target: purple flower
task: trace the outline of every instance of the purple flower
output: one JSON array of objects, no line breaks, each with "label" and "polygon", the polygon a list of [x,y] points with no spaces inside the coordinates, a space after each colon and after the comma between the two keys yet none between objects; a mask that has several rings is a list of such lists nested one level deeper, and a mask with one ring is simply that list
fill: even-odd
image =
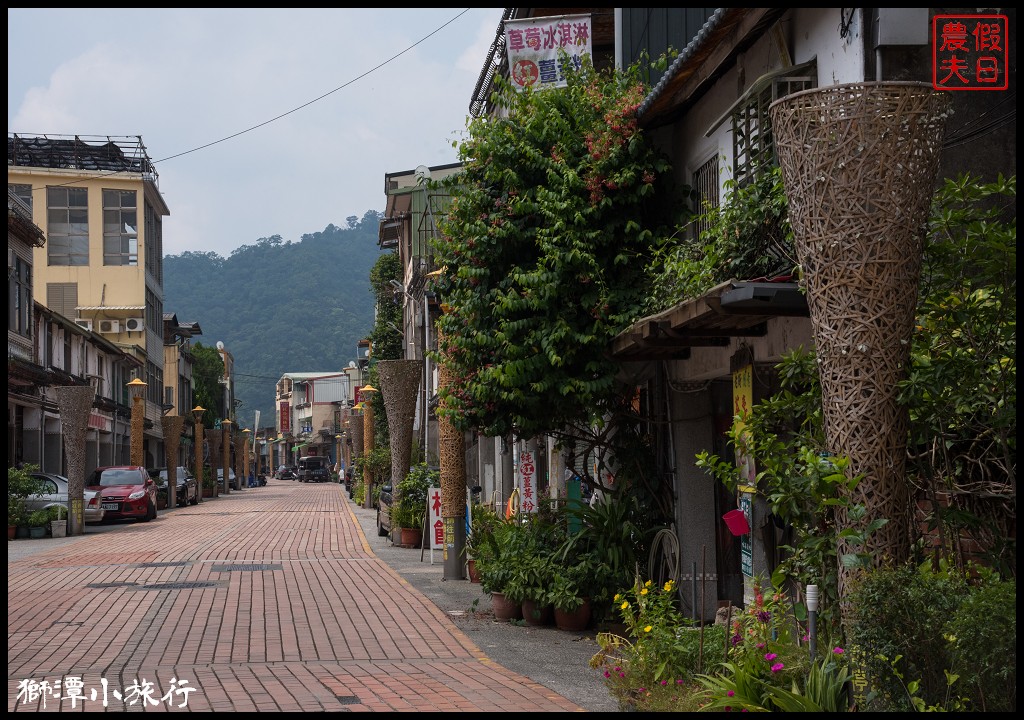
[{"label": "purple flower", "polygon": [[765,660],[770,661],[776,659],[777,655],[774,653],[766,653],[764,657]]},{"label": "purple flower", "polygon": [[604,677],[606,678],[610,678],[611,677],[611,673],[610,672],[606,670],[604,673]]},{"label": "purple flower", "polygon": [[731,642],[734,647],[742,642],[742,637],[739,633],[735,634],[731,637]]},{"label": "purple flower", "polygon": [[666,686],[667,685],[667,681],[666,680],[662,680],[661,683],[662,686]]},{"label": "purple flower", "polygon": [[728,690],[727,692],[727,696],[729,697],[733,697],[735,695],[735,691],[733,690]]},{"label": "purple flower", "polygon": [[764,623],[768,623],[771,619],[772,615],[770,611],[761,611],[757,613],[757,618],[760,622]]},{"label": "purple flower", "polygon": [[759,649],[764,649],[765,647],[765,643],[757,643],[756,646]]},{"label": "purple flower", "polygon": [[771,670],[774,674],[780,671],[784,668],[784,664],[782,663],[777,663],[771,666]]},{"label": "purple flower", "polygon": [[683,679],[677,679],[676,682],[676,684],[683,684]]},{"label": "purple flower", "polygon": [[625,673],[623,672],[619,674],[620,678],[625,678]]},{"label": "purple flower", "polygon": [[843,648],[837,646],[833,649],[833,653],[837,655],[841,655],[845,652]]},{"label": "purple flower", "polygon": [[725,712],[729,712],[732,710],[731,706],[725,706],[724,709]]}]

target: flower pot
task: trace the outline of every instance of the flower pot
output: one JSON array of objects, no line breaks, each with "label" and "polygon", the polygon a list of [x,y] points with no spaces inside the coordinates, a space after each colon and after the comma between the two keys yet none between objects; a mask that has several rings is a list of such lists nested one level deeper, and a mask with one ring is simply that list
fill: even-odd
[{"label": "flower pot", "polygon": [[750,528],[745,513],[739,509],[735,509],[724,514],[723,519],[732,535],[741,536],[750,532]]},{"label": "flower pot", "polygon": [[496,620],[507,621],[515,619],[522,619],[522,603],[509,601],[502,593],[494,592],[491,593],[492,607]]},{"label": "flower pot", "polygon": [[582,631],[586,629],[590,622],[592,613],[591,605],[589,599],[586,599],[580,607],[574,611],[564,611],[554,607],[554,619],[556,627],[561,630],[570,631]]},{"label": "flower pot", "polygon": [[17,525],[8,525],[8,536],[9,540],[15,539],[17,532]]},{"label": "flower pot", "polygon": [[67,520],[53,520],[51,523],[51,536],[55,538],[62,537],[66,537],[66,532]]},{"label": "flower pot", "polygon": [[46,534],[46,527],[29,527],[29,538],[34,539],[44,538]]},{"label": "flower pot", "polygon": [[418,528],[403,528],[401,530],[401,546],[407,548],[419,548],[422,542],[422,530]]},{"label": "flower pot", "polygon": [[470,582],[475,583],[480,583],[481,581],[479,570],[477,568],[475,559],[471,559],[467,560],[467,570]]},{"label": "flower pot", "polygon": [[24,539],[30,537],[30,529],[26,526],[18,526],[16,530],[16,539]]},{"label": "flower pot", "polygon": [[521,609],[523,618],[528,625],[535,626],[543,626],[552,624],[553,620],[553,608],[550,604],[544,605],[540,605],[536,602],[531,600],[524,600],[521,605]]}]

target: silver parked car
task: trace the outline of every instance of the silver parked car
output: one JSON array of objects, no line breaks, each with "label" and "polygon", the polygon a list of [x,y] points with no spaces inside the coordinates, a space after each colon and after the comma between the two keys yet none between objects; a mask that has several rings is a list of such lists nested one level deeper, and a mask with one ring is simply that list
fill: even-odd
[{"label": "silver parked car", "polygon": [[[44,491],[40,494],[33,495],[26,498],[26,509],[30,512],[59,505],[68,510],[68,494],[69,480],[64,476],[55,473],[33,472],[32,476],[43,483]],[[85,489],[83,494],[84,504],[84,519],[86,523],[98,523],[103,521],[105,512],[101,506],[98,492]]]}]

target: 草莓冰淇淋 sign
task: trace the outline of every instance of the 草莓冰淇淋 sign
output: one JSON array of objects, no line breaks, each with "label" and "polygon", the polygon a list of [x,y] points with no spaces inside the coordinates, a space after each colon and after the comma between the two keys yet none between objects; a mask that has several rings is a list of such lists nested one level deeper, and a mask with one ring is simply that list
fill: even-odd
[{"label": "\u8349\u8393\u51b0\u6dc7\u6dcb sign", "polygon": [[[510,80],[514,87],[520,90],[526,87],[564,87],[566,83],[562,61],[569,61],[578,69],[582,64],[582,55],[591,55],[591,16],[587,15],[555,16],[504,21],[506,47],[510,71]],[[559,50],[568,54],[566,59],[559,57]]]}]

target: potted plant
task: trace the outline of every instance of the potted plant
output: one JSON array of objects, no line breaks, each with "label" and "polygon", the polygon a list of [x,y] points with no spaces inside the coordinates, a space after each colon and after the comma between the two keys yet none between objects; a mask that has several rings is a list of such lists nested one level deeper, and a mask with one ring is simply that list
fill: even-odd
[{"label": "potted plant", "polygon": [[423,519],[426,512],[427,493],[430,487],[439,481],[439,471],[428,466],[423,462],[412,467],[396,489],[392,514],[393,527],[401,527],[401,546],[406,547],[419,547],[422,542],[422,531]]},{"label": "potted plant", "polygon": [[24,504],[29,495],[37,495],[40,491],[40,482],[31,474],[39,469],[36,465],[26,465],[22,467],[7,467],[7,536],[11,538],[11,528],[14,527],[15,537],[29,537],[28,513]]},{"label": "potted plant", "polygon": [[34,539],[45,537],[50,520],[50,515],[48,510],[40,509],[29,514],[28,518],[28,522],[30,533],[30,537]]},{"label": "potted plant", "polygon": [[210,498],[215,497],[217,486],[211,466],[205,466],[202,471],[202,498]]},{"label": "potted plant", "polygon": [[540,548],[532,546],[527,552],[521,555],[513,567],[504,591],[505,597],[514,602],[520,602],[524,620],[531,625],[549,625],[553,617],[553,608],[551,596],[551,589],[557,570],[551,557]]},{"label": "potted plant", "polygon": [[66,537],[67,531],[67,509],[62,505],[54,505],[49,508],[50,522],[50,530],[51,536],[55,538],[62,537]]},{"label": "potted plant", "polygon": [[479,553],[485,544],[487,538],[493,535],[494,529],[501,520],[496,511],[488,505],[476,503],[471,506],[470,513],[471,513],[470,528],[465,543],[465,551],[467,563],[467,572],[471,582],[477,583],[481,581],[476,559]]}]

